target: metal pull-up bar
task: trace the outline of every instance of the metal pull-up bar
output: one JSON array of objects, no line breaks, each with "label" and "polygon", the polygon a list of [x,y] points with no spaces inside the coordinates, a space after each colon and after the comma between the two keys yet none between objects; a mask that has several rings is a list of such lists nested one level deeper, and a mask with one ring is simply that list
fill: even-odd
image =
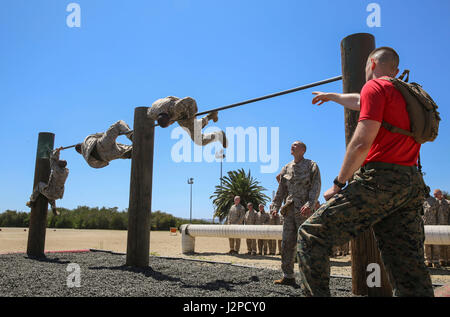
[{"label": "metal pull-up bar", "polygon": [[[307,89],[329,83],[337,81],[342,80],[342,76],[338,76],[316,82],[304,85],[286,90],[259,97],[232,104],[209,110],[197,113],[193,116],[195,117],[217,111],[220,111],[236,107],[255,102],[276,97],[279,96],[295,92]],[[72,148],[76,146],[76,144],[64,147],[62,147],[61,150]],[[124,135],[128,134],[134,130],[125,133],[121,133],[118,135]],[[159,124],[155,124],[154,127],[159,126]]]}]

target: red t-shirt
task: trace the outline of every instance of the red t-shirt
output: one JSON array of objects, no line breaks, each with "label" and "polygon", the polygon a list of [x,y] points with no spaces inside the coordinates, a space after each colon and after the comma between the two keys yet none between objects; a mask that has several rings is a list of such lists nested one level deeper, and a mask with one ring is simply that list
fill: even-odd
[{"label": "red t-shirt", "polygon": [[[410,120],[406,108],[406,104],[404,99],[400,92],[396,89],[392,83],[384,79],[375,79],[367,82],[361,90],[360,99],[360,114],[359,121],[368,120],[372,120],[380,122],[385,121],[397,127],[410,131]],[[364,165],[369,162],[383,162],[409,166],[416,165],[420,149],[420,144],[415,142],[414,138],[398,133],[391,133],[382,126],[377,135],[363,164]]]}]

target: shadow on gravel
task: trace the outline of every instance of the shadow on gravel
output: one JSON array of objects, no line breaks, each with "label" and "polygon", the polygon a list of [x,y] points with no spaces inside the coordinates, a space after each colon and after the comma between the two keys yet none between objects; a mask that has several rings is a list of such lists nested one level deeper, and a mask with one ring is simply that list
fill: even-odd
[{"label": "shadow on gravel", "polygon": [[271,260],[279,262],[280,258],[279,257],[260,255],[255,255],[241,254],[237,254],[231,255],[226,253],[210,252],[196,253],[198,252],[192,254],[190,255],[199,256],[218,256],[225,255],[230,257],[231,258],[236,257],[241,259],[260,260]]},{"label": "shadow on gravel", "polygon": [[430,274],[435,275],[449,276],[450,274],[450,269],[440,267],[442,268],[428,268]]},{"label": "shadow on gravel", "polygon": [[58,258],[37,257],[30,256],[25,256],[24,258],[40,262],[52,263],[63,264],[68,264],[72,262],[65,260],[63,260],[63,261]]},{"label": "shadow on gravel", "polygon": [[174,278],[169,276],[153,270],[151,267],[143,268],[137,268],[124,265],[120,265],[122,266],[105,267],[107,266],[93,267],[89,267],[89,269],[96,270],[112,270],[136,273],[142,274],[147,277],[150,277],[154,279],[159,281],[182,282],[180,278]]}]

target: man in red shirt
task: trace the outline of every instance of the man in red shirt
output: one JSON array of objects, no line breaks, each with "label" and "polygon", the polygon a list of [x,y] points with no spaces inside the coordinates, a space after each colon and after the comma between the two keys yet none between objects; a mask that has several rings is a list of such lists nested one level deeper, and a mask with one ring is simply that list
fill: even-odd
[{"label": "man in red shirt", "polygon": [[412,137],[390,132],[381,125],[383,121],[403,129],[410,130],[410,123],[404,98],[385,77],[395,77],[398,72],[399,57],[394,49],[387,47],[382,47],[375,50],[369,55],[366,66],[366,82],[360,94],[345,94],[314,92],[313,104],[320,105],[327,101],[334,101],[350,109],[360,111],[360,118],[351,141],[348,146],[341,169],[332,187],[325,192],[324,197],[326,201],[311,217],[300,226],[298,233],[298,254],[300,258],[299,265],[303,289],[306,296],[330,296],[329,283],[329,257],[333,245],[340,245],[356,237],[373,226],[378,245],[395,296],[433,296],[431,280],[423,260],[424,229],[421,214],[421,208],[426,190],[425,185],[416,165],[420,147]]}]

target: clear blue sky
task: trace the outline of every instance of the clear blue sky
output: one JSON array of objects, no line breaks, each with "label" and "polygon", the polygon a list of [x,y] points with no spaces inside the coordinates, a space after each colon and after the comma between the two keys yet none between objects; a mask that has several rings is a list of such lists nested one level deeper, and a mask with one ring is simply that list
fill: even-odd
[{"label": "clear blue sky", "polygon": [[[450,141],[448,79],[449,72],[450,3],[446,1],[377,1],[381,9],[381,27],[369,27],[366,22],[368,4],[375,1],[259,1],[161,0],[157,1],[55,0],[3,0],[0,13],[0,105],[2,154],[0,158],[2,181],[0,193],[0,213],[6,209],[29,211],[25,205],[32,188],[38,131],[48,131],[56,134],[55,146],[67,146],[81,141],[89,134],[106,130],[114,122],[121,119],[133,125],[134,107],[149,106],[157,99],[170,95],[195,98],[201,111],[340,75],[340,41],[348,35],[361,32],[373,33],[377,46],[393,46],[400,55],[400,69],[410,68],[412,81],[420,82],[438,103],[442,119],[438,140],[421,147],[426,182],[433,188],[450,189]],[[321,107],[311,106],[311,89],[221,112],[215,127],[256,127],[279,127],[279,163],[275,173],[260,173],[260,162],[240,162],[224,162],[223,172],[240,168],[249,169],[271,197],[276,187],[275,176],[284,164],[290,161],[290,144],[299,138],[309,146],[305,157],[318,162],[322,178],[321,197],[339,171],[345,151],[343,108],[330,102]],[[189,218],[189,192],[188,177],[193,177],[193,218],[212,218],[213,208],[210,197],[219,181],[220,162],[175,163],[171,158],[171,150],[177,141],[170,137],[177,124],[166,129],[156,128],[152,209],[165,211],[179,217]],[[70,170],[64,198],[56,204],[72,209],[79,205],[117,207],[121,210],[128,207],[131,161],[118,159],[104,169],[92,169],[73,149],[62,152]],[[66,24],[66,7],[73,1],[81,6],[81,28],[69,28]],[[342,92],[342,82],[321,86],[318,90]],[[118,140],[127,143],[125,136]]]}]

